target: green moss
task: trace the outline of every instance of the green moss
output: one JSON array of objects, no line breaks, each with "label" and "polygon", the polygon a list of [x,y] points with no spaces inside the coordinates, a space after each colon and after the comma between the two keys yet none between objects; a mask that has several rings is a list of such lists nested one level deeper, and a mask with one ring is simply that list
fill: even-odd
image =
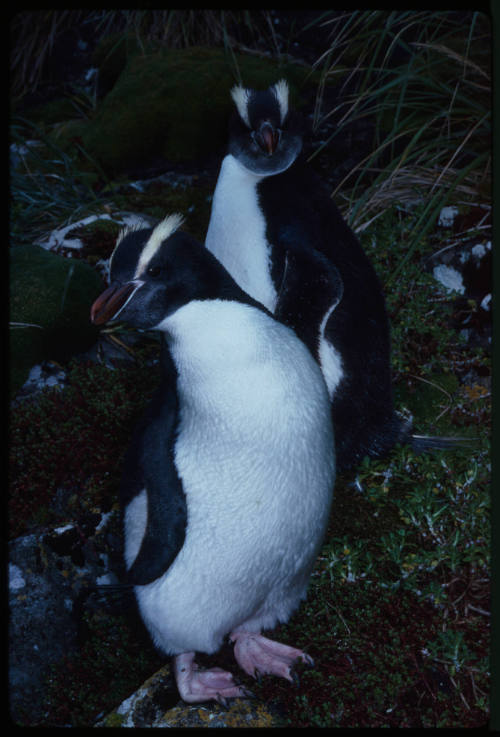
[{"label": "green moss", "polygon": [[114,34],[101,38],[92,55],[92,64],[99,68],[99,87],[102,92],[108,92],[113,86],[119,77],[126,65],[128,60],[141,51],[141,46],[139,40],[135,35],[128,33]]},{"label": "green moss", "polygon": [[122,727],[123,723],[124,723],[125,719],[124,715],[113,712],[107,716],[105,722],[105,727]]},{"label": "green moss", "polygon": [[190,186],[185,186],[181,183],[175,187],[158,181],[150,184],[143,193],[130,188],[125,195],[119,195],[114,199],[120,208],[142,213],[161,220],[169,213],[178,212],[184,216],[185,220],[183,228],[200,241],[204,242],[210,216],[211,206],[211,197],[213,190],[213,184],[194,178]]},{"label": "green moss", "polygon": [[[223,50],[198,47],[177,51],[160,50],[154,53],[133,56],[113,88],[103,101],[83,136],[84,146],[91,156],[95,156],[106,171],[115,175],[127,170],[143,167],[160,155],[172,163],[197,162],[222,150],[227,139],[227,123],[231,108],[230,89],[236,81],[232,58],[226,56]],[[259,87],[266,86],[283,75],[287,75],[294,94],[298,84],[305,80],[305,68],[290,64],[279,67],[276,62],[236,54],[236,61],[246,85]]]},{"label": "green moss", "polygon": [[75,353],[88,349],[96,341],[98,330],[90,323],[89,312],[92,303],[102,290],[103,284],[99,275],[86,264],[55,255],[37,246],[26,245],[12,248],[10,252],[10,322],[19,324],[12,326],[9,334],[11,391],[15,392],[26,379],[30,368],[41,361],[51,359],[58,361],[65,360]]},{"label": "green moss", "polygon": [[23,111],[23,116],[28,118],[33,122],[41,125],[45,127],[49,127],[57,123],[61,123],[73,118],[77,117],[77,112],[69,97],[64,97],[51,100],[47,102],[27,109]]}]

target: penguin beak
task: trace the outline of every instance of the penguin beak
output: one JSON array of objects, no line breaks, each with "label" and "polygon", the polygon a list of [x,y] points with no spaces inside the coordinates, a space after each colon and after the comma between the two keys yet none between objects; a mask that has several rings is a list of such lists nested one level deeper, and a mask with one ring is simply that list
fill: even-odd
[{"label": "penguin beak", "polygon": [[254,135],[254,138],[262,150],[269,155],[272,155],[276,149],[280,139],[280,131],[273,126],[270,122],[264,121],[260,126],[258,130]]},{"label": "penguin beak", "polygon": [[145,283],[137,278],[124,284],[116,283],[111,284],[95,301],[91,308],[91,320],[94,325],[101,325],[117,317],[119,313],[128,302],[136,291]]}]

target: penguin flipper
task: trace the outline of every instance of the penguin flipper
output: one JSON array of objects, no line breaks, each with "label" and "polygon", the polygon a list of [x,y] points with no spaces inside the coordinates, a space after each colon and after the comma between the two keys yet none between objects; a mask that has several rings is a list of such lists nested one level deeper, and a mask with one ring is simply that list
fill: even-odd
[{"label": "penguin flipper", "polygon": [[[164,379],[136,429],[124,467],[122,490],[122,503],[124,507],[144,489],[147,496],[147,523],[139,551],[127,573],[127,581],[134,585],[144,585],[150,583],[165,573],[174,561],[184,542],[187,519],[187,510],[185,494],[174,461],[174,449],[178,415],[178,406],[173,361],[163,345],[161,357]],[[172,369],[170,373],[166,370],[168,366]]]},{"label": "penguin flipper", "polygon": [[311,247],[304,247],[289,239],[286,245],[283,274],[278,292],[275,314],[277,319],[292,328],[315,354],[318,335],[317,331],[325,314],[332,312],[342,299],[344,290],[342,278],[336,266],[320,252]]},{"label": "penguin flipper", "polygon": [[165,573],[174,561],[184,542],[187,519],[186,502],[181,482],[174,474],[169,473],[162,479],[161,488],[155,483],[148,483],[145,488],[147,496],[147,521],[146,530],[138,554],[127,573],[127,581],[134,585],[144,585],[152,582]]}]

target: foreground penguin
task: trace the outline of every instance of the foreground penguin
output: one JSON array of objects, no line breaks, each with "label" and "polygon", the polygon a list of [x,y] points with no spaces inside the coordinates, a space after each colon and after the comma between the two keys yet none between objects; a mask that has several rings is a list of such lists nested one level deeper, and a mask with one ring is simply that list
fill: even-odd
[{"label": "foreground penguin", "polygon": [[[310,348],[321,366],[331,398],[336,440],[338,471],[353,466],[366,455],[379,456],[386,454],[396,443],[410,440],[408,424],[395,412],[392,393],[389,326],[382,289],[376,274],[362,247],[312,170],[300,159],[303,138],[301,117],[290,108],[286,81],[280,81],[265,92],[236,87],[231,92],[237,110],[231,122],[228,152],[222,163],[213,199],[211,216],[205,244],[246,292],[266,306],[278,319],[291,326]],[[338,269],[334,277],[344,283],[341,303],[324,304],[320,315],[317,309],[317,291],[325,288],[325,259]],[[305,264],[314,278],[302,279]],[[300,252],[298,261],[292,256]]]},{"label": "foreground penguin", "polygon": [[91,317],[95,325],[118,319],[142,329],[163,331],[170,351],[163,359],[163,381],[134,438],[126,460],[122,485],[126,565],[142,617],[157,647],[175,657],[175,675],[180,694],[187,703],[248,695],[228,671],[197,669],[194,652],[214,653],[229,635],[237,662],[247,674],[270,673],[290,679],[294,661],[312,662],[305,653],[262,637],[260,632],[288,619],[305,595],[308,580],[327,526],[335,475],[334,444],[328,393],[319,367],[302,341],[239,288],[219,262],[190,236],[178,230],[182,220],[174,214],[152,229],[127,231],[120,235],[110,263],[110,287],[92,304]]}]

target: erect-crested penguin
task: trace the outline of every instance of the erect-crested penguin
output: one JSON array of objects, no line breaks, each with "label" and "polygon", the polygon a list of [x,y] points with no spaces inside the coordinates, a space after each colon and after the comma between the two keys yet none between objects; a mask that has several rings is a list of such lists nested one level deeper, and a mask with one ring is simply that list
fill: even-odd
[{"label": "erect-crested penguin", "polygon": [[110,263],[111,286],[92,304],[91,317],[95,324],[121,319],[139,328],[164,332],[171,357],[163,361],[164,380],[135,436],[126,461],[122,485],[126,567],[138,601],[140,612],[156,646],[174,657],[176,681],[183,700],[190,702],[245,696],[245,689],[236,684],[231,674],[218,668],[200,670],[195,662],[195,652],[215,653],[228,634],[238,663],[250,675],[273,673],[290,679],[295,660],[311,661],[303,651],[268,640],[260,632],[288,619],[306,593],[307,583],[328,522],[335,472],[334,441],[328,392],[318,364],[295,332],[275,319],[264,307],[246,294],[210,252],[179,229],[181,218],[171,215],[154,228],[121,233]]},{"label": "erect-crested penguin", "polygon": [[[289,107],[288,85],[282,80],[265,91],[256,91],[237,86],[231,92],[236,108],[230,127],[228,152],[223,160],[214,194],[206,246],[221,262],[245,291],[263,304],[280,320],[289,325],[305,340],[321,366],[330,393],[336,438],[337,466],[339,470],[353,466],[366,455],[383,456],[399,441],[408,440],[409,426],[394,410],[390,362],[390,334],[383,293],[375,271],[355,235],[345,222],[317,176],[300,156],[303,138],[301,117]],[[337,308],[335,299],[318,313],[318,290],[325,289],[325,268],[316,268],[318,262],[336,265],[330,277],[343,283],[343,296]],[[301,255],[298,268],[290,255],[298,251]],[[303,279],[304,266],[309,260],[309,278]]]}]

